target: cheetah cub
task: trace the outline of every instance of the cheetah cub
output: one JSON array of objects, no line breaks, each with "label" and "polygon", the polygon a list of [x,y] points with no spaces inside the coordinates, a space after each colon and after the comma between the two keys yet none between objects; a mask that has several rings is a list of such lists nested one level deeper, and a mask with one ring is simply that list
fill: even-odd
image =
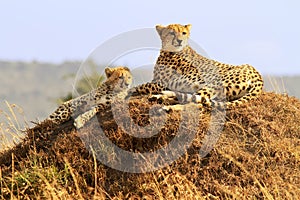
[{"label": "cheetah cub", "polygon": [[104,109],[111,105],[112,101],[116,98],[125,98],[128,90],[132,82],[132,75],[130,71],[127,67],[122,67],[112,68],[106,67],[105,72],[107,79],[102,85],[88,93],[74,99],[68,101],[59,106],[54,113],[51,114],[48,119],[49,120],[56,124],[60,124],[67,121],[72,118],[75,118],[74,122],[75,128],[80,128],[99,111]]}]

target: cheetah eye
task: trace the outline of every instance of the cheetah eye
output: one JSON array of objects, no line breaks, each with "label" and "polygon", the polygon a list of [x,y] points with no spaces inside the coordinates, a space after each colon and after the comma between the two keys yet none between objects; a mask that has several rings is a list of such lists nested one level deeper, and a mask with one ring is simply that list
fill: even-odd
[{"label": "cheetah eye", "polygon": [[182,32],[183,35],[186,35],[188,33],[186,32]]},{"label": "cheetah eye", "polygon": [[175,31],[171,31],[170,33],[171,35],[175,35]]}]

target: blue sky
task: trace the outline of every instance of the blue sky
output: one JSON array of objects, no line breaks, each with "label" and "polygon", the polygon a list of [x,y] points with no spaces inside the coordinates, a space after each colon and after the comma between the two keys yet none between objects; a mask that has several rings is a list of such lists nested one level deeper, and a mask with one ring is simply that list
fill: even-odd
[{"label": "blue sky", "polygon": [[212,58],[226,63],[237,64],[249,63],[257,68],[264,74],[286,74],[293,75],[300,74],[299,50],[300,42],[300,27],[299,23],[300,15],[299,9],[300,5],[299,1],[266,1],[253,0],[249,1],[227,0],[193,1],[189,0],[179,1],[163,1],[159,0],[145,1],[130,0],[126,1],[69,1],[48,0],[40,1],[29,0],[23,1],[12,0],[0,2],[0,60],[10,60],[54,62],[58,63],[67,60],[85,60],[94,48],[114,36],[126,31],[130,31],[136,29],[153,27],[157,24],[182,23],[189,23],[193,25],[191,32],[191,39],[199,44]]}]

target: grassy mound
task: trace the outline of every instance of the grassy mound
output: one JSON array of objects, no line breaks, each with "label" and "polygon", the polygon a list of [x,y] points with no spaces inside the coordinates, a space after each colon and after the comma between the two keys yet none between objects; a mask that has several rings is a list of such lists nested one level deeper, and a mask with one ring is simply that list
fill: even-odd
[{"label": "grassy mound", "polygon": [[[27,136],[24,141],[12,149],[0,155],[1,175],[0,173],[1,198],[17,198],[90,199],[94,198],[101,199],[221,199],[233,198],[282,199],[295,199],[300,196],[300,103],[296,98],[270,93],[264,93],[261,97],[227,112],[225,124],[220,136],[213,134],[219,131],[210,128],[212,116],[209,112],[203,114],[198,118],[198,113],[188,111],[184,113],[174,112],[165,117],[154,112],[153,116],[149,117],[149,108],[159,106],[154,102],[149,102],[144,98],[130,100],[129,111],[132,121],[122,116],[113,113],[125,109],[120,105],[115,105],[116,111],[108,110],[98,115],[82,129],[78,131],[73,128],[71,121],[57,127],[49,122],[44,122],[31,129],[27,130]],[[186,149],[185,153],[172,163],[152,172],[138,173],[124,172],[105,166],[95,158],[98,155],[112,165],[119,159],[113,149],[105,149],[100,141],[106,138],[125,151],[138,153],[151,152],[167,147],[176,138],[185,141],[191,140],[191,144],[171,149],[171,154],[178,155],[182,149]],[[150,165],[146,160],[153,159],[159,167],[161,159],[164,155],[150,154],[144,154],[145,163],[128,163],[134,169],[146,169]],[[203,159],[199,153],[208,134],[214,139],[206,144],[218,139],[213,149]],[[123,130],[128,130],[139,133],[141,137],[134,137]],[[161,130],[151,137],[145,138],[149,132],[157,129]],[[94,145],[93,151],[88,151],[90,143]],[[117,125],[120,118],[124,123],[121,127]],[[144,128],[138,131],[134,123]],[[187,134],[178,135],[180,131]],[[105,151],[106,155],[100,153]]]}]

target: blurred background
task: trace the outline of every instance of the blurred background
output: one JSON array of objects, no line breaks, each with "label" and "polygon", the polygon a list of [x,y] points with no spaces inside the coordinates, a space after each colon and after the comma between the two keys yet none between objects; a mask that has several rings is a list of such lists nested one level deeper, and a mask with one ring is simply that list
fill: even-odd
[{"label": "blurred background", "polygon": [[[42,121],[62,102],[58,99],[67,99],[74,87],[76,75],[81,65],[95,48],[116,35],[137,29],[148,28],[154,28],[156,24],[166,25],[171,23],[192,24],[191,39],[203,48],[210,58],[226,63],[235,64],[241,64],[248,63],[254,66],[263,74],[266,84],[265,89],[279,93],[287,93],[292,96],[300,97],[300,91],[298,87],[300,83],[300,63],[298,59],[300,42],[299,11],[300,2],[296,1],[240,1],[236,0],[218,1],[214,0],[210,1],[160,1],[156,0],[148,1],[94,1],[90,0],[78,2],[69,0],[62,1],[54,0],[37,1],[33,0],[21,1],[0,1],[0,123],[3,134],[10,129],[22,129],[28,126],[33,126],[32,121]],[[148,65],[140,70],[139,68],[137,82],[150,81],[153,65]],[[131,66],[137,65],[133,56],[124,59],[124,65]],[[154,62],[158,52],[149,53]],[[145,56],[145,64],[149,62],[149,56]],[[96,71],[100,76],[103,71],[98,71],[96,66]],[[139,56],[139,63],[144,58]],[[102,65],[96,62],[95,66]]]}]

